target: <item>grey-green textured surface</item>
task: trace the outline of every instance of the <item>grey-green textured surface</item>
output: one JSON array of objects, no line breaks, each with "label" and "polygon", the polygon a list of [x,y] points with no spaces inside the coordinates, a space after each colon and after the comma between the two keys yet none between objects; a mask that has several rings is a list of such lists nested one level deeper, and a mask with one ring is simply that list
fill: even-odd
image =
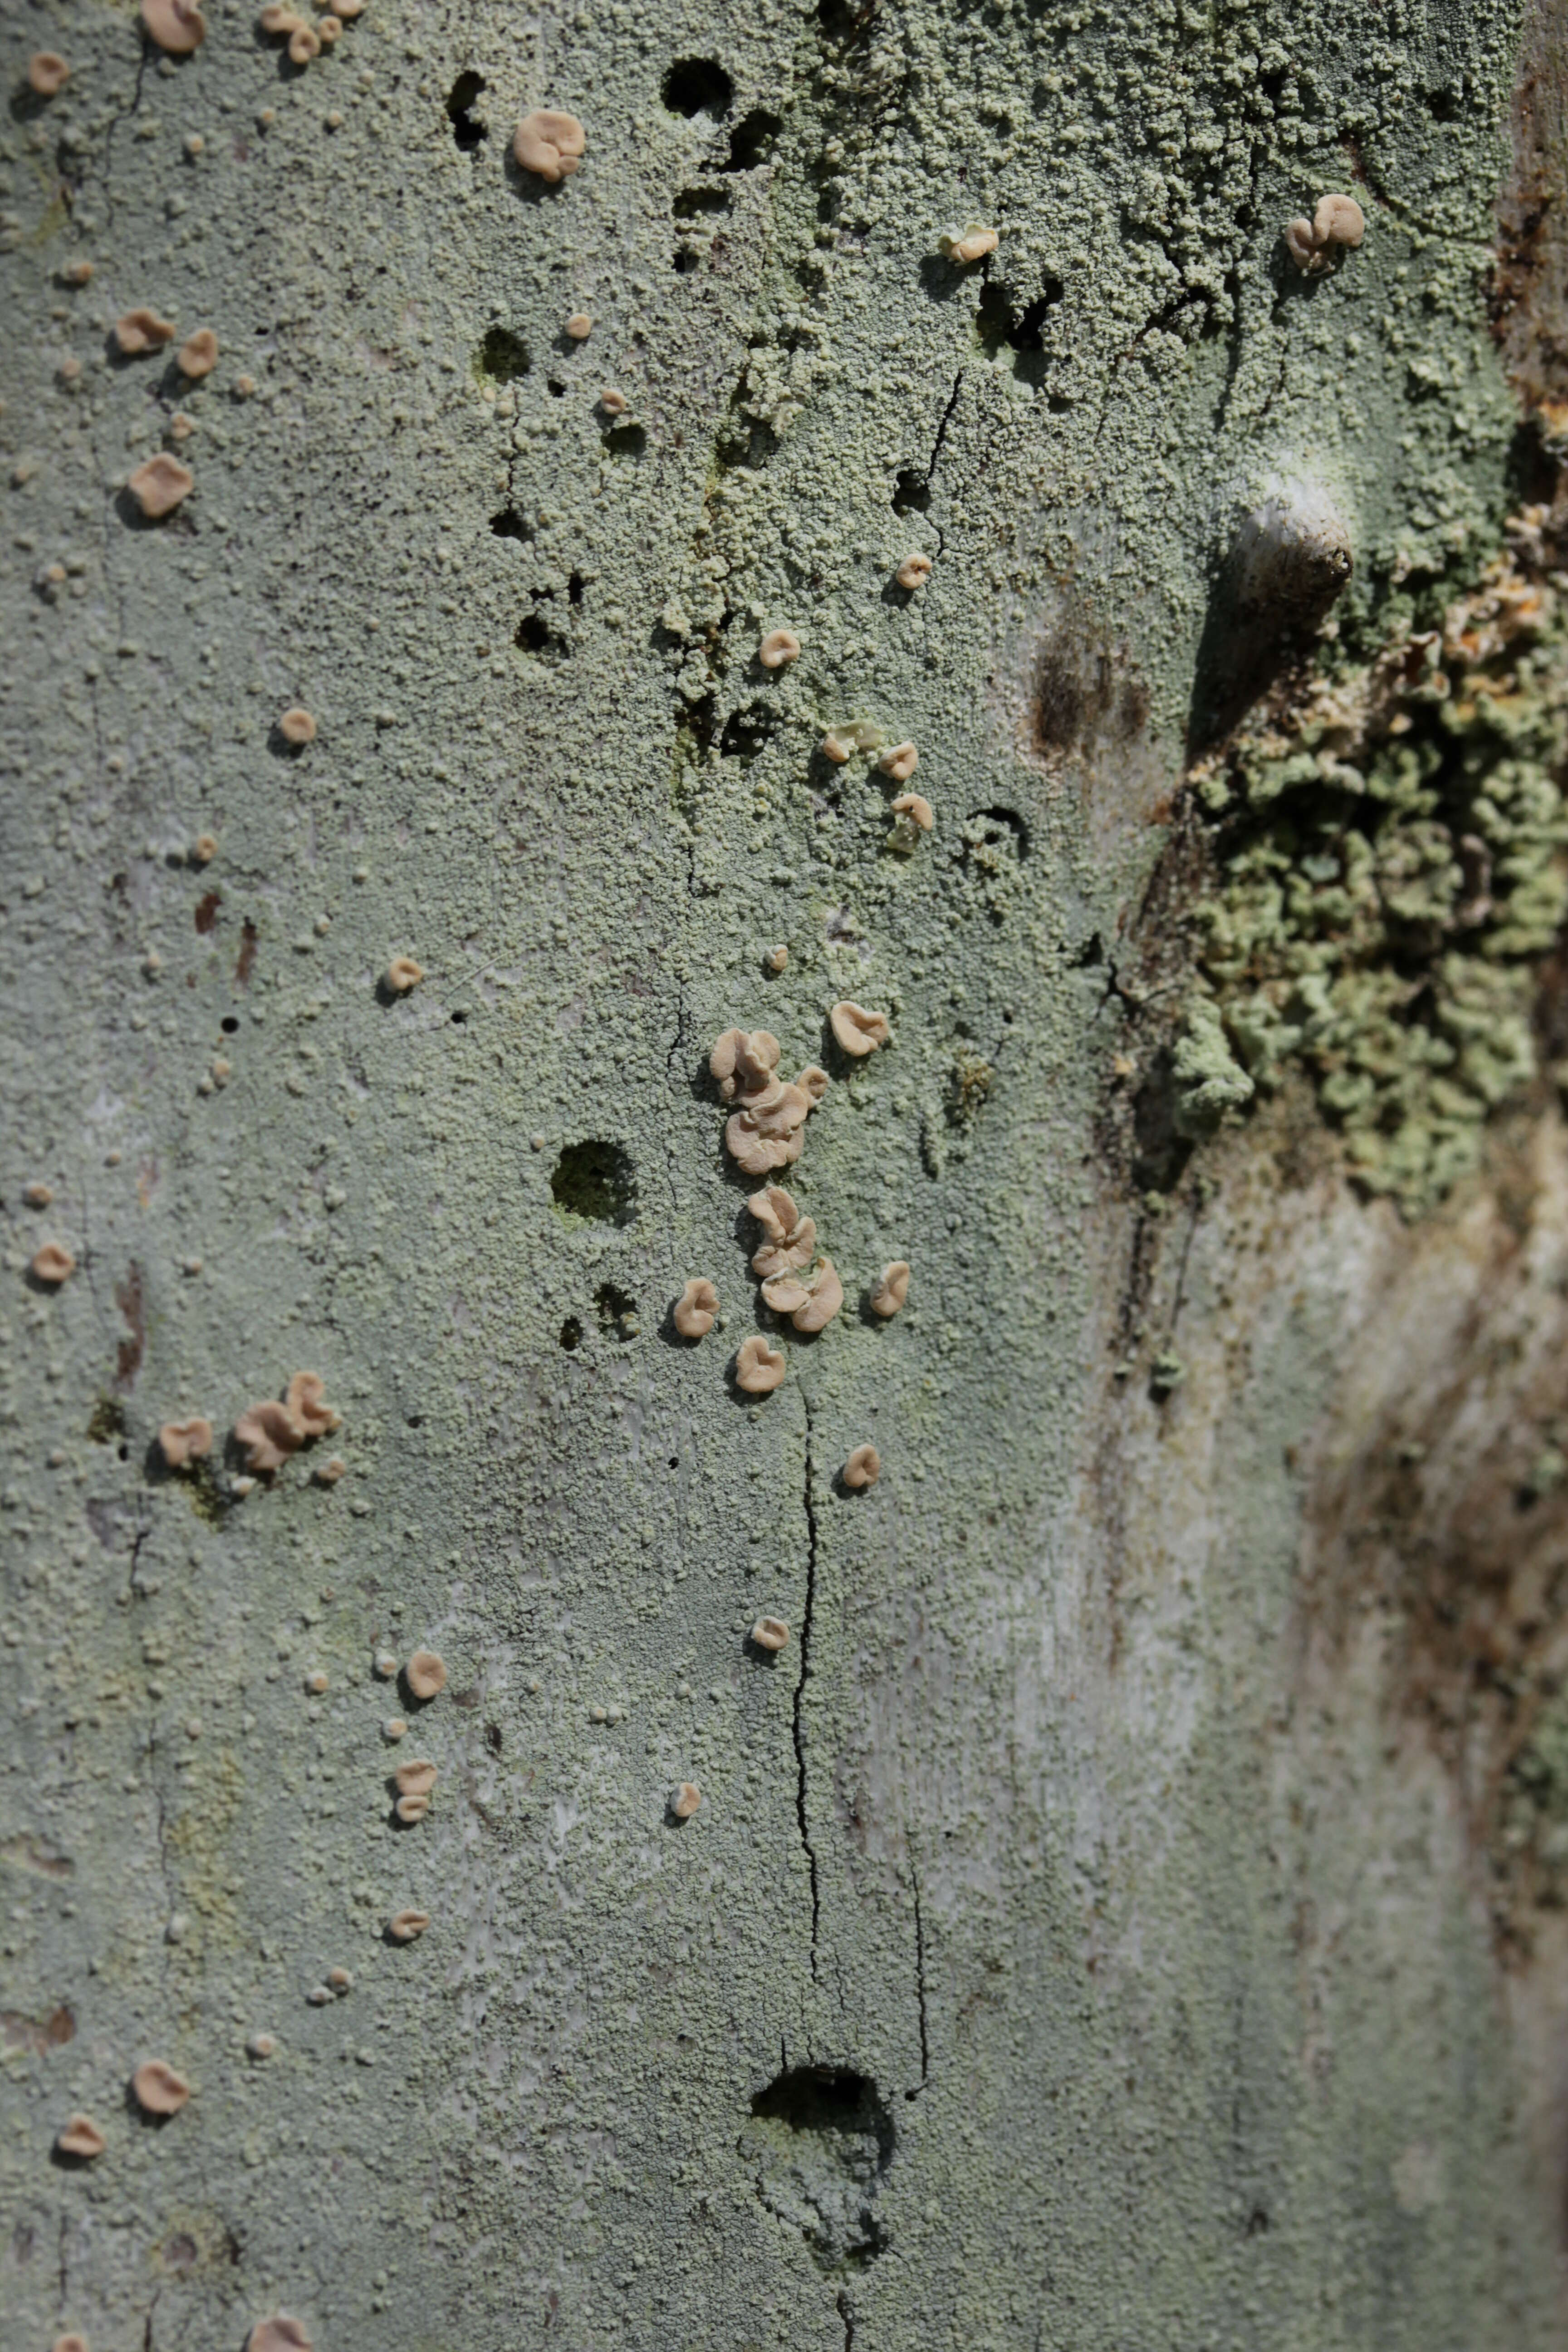
[{"label": "grey-green textured surface", "polygon": [[[1479,302],[1519,29],[1502,7],[923,10],[400,9],[377,1],[303,72],[228,6],[188,64],[159,63],[124,8],[9,9],[7,86],[40,46],[71,60],[66,92],[7,122],[5,991],[5,1998],[0,2291],[18,2346],[80,2327],[97,2352],[234,2344],[279,2308],[331,2347],[1525,2347],[1560,2340],[1550,2182],[1531,2171],[1515,2054],[1458,1798],[1439,1766],[1388,1736],[1374,1677],[1307,1687],[1296,1621],[1300,1504],[1290,1459],[1343,1378],[1361,1270],[1395,1226],[1321,1181],[1310,1217],[1214,1220],[1184,1258],[1185,1383],[1168,1402],[1116,1381],[1129,1213],[1106,1192],[1097,1116],[1121,1035],[1105,963],[1161,846],[1215,552],[1271,480],[1312,482],[1346,519],[1363,599],[1393,574],[1488,555],[1500,530],[1514,414]],[[836,1078],[791,1181],[846,1280],[847,1309],[758,1406],[725,1379],[756,1299],[705,1054],[730,1023],[773,1028],[796,1067],[842,993],[889,1012],[894,1045]],[[301,1367],[324,1374],[349,1474],[323,1489],[300,1461],[238,1502],[151,1466],[159,1423],[203,1411],[221,1428]],[[442,1770],[429,1819],[392,1828],[374,1650],[426,1643],[451,1672],[409,1737]],[[935,835],[895,856],[882,778],[815,756],[825,725],[859,715],[918,741]],[[623,1145],[637,1172],[629,1223],[569,1224],[551,1199],[559,1152],[584,1138]],[[1365,246],[1310,285],[1281,265],[1283,220],[1345,184],[1367,205]],[[204,385],[104,352],[114,317],[142,302],[221,341]],[[752,2113],[774,2076],[816,2064],[875,2084],[875,2126]],[[195,493],[163,526],[133,524],[121,486],[183,407]],[[542,192],[506,160],[529,105],[570,107],[588,128],[582,172]],[[195,2084],[184,2112],[153,2128],[125,2102],[131,2067],[155,2053]],[[716,58],[733,83],[723,121],[661,98],[677,58]],[[681,1348],[666,1312],[689,1274],[718,1282],[724,1329]],[[914,1266],[910,1308],[884,1328],[860,1302],[891,1255]],[[984,269],[953,270],[936,239],[978,220],[1002,232]],[[74,2173],[49,2151],[77,2105],[110,2145]],[[496,324],[527,345],[528,372],[500,386],[479,358]],[[50,1234],[79,1261],[57,1297],[25,1274]],[[770,626],[798,631],[801,660],[771,677],[752,657]],[[772,1667],[742,1644],[764,1608],[793,1629]],[[464,149],[444,103],[460,71],[483,77]],[[835,1473],[868,1436],[884,1475],[853,1497]],[[400,951],[427,978],[395,1004],[376,979]],[[300,701],[320,733],[294,755],[270,731]],[[911,548],[937,559],[917,598],[889,587]],[[395,1948],[383,1923],[412,1902],[433,1926]],[[665,1797],[689,1776],[704,1803],[677,1828]],[[1046,293],[1038,350],[1006,335]],[[594,405],[617,385],[642,443]]]}]

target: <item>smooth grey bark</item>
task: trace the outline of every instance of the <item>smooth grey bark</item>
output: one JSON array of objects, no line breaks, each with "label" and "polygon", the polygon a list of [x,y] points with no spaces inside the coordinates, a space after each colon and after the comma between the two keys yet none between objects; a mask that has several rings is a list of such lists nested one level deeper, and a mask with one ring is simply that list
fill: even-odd
[{"label": "smooth grey bark", "polygon": [[[1358,1195],[1302,1087],[1146,1181],[1136,1126],[1187,983],[1179,814],[1195,677],[1234,532],[1283,487],[1342,530],[1363,621],[1395,582],[1482,567],[1520,496],[1520,405],[1484,304],[1522,31],[1502,6],[786,7],[548,12],[370,4],[303,68],[231,4],[188,61],[161,58],[125,7],[8,14],[5,1272],[4,2310],[16,2345],[234,2347],[277,2312],[331,2347],[910,2346],[1110,2352],[1543,2347],[1561,2339],[1562,2045],[1554,1913],[1498,1891],[1503,1733],[1483,1708],[1421,1567],[1455,1519],[1436,1466],[1479,1476],[1557,1365],[1568,1196],[1555,1114],[1521,1111],[1468,1190],[1417,1225]],[[845,1281],[845,1311],[811,1341],[761,1315],[709,1048],[737,1024],[832,1076],[789,1183]],[[243,1493],[236,1417],[315,1370],[343,1426]],[[816,747],[854,719],[916,742],[935,830],[891,845],[889,780]],[[1284,253],[1284,224],[1337,189],[1365,207],[1365,244],[1309,280]],[[512,124],[539,104],[582,119],[582,169],[550,189],[510,162]],[[114,350],[114,320],[139,305],[220,344],[207,378]],[[888,1013],[892,1045],[852,1065],[824,1026],[842,997]],[[124,483],[163,445],[195,488],[150,525]],[[727,1368],[759,1328],[788,1357],[777,1393],[749,1400]],[[387,1776],[414,1752],[439,1768],[429,1816],[398,1826]],[[181,2113],[150,2122],[126,2084],[153,2057],[194,2086]],[[207,1467],[171,1473],[156,1432],[198,1412],[219,1433]],[[685,1344],[668,1311],[691,1276],[716,1283],[721,1327]],[[374,1664],[437,1651],[447,1687],[416,1706]],[[910,1305],[885,1323],[866,1297],[889,1258],[911,1263]],[[54,2144],[79,2109],[108,2145],[74,2164]],[[22,86],[38,48],[73,68],[47,101]],[[940,243],[977,225],[999,245],[966,266]],[[28,1271],[51,1238],[76,1259],[61,1285]],[[853,1493],[841,1467],[869,1440],[882,1475]],[[771,1660],[745,1640],[763,1612],[791,1629]],[[803,649],[777,672],[754,658],[775,626]]]}]

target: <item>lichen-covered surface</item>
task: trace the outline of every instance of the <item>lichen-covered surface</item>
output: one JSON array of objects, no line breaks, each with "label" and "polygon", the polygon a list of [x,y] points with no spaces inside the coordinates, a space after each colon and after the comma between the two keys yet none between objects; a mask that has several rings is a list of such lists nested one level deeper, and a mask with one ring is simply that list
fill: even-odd
[{"label": "lichen-covered surface", "polygon": [[[226,5],[190,59],[160,58],[123,5],[8,12],[4,1067],[5,1412],[0,2294],[8,2341],[205,2348],[289,2312],[319,2349],[630,2346],[1527,2352],[1560,2340],[1561,2092],[1530,1926],[1561,1864],[1563,1736],[1548,1708],[1455,1742],[1394,1670],[1425,1585],[1399,1545],[1363,1592],[1340,1539],[1415,1507],[1352,1477],[1412,1349],[1475,1337],[1421,1317],[1477,1236],[1563,1229],[1552,1129],[1423,1227],[1362,1196],[1300,1072],[1214,1143],[1145,1148],[1134,1106],[1178,1006],[1218,1002],[1183,924],[1221,885],[1165,858],[1196,720],[1263,687],[1270,643],[1224,626],[1226,567],[1247,517],[1289,508],[1354,558],[1334,621],[1352,646],[1481,581],[1534,482],[1486,299],[1521,32],[1509,8],[1227,6],[516,10],[370,4],[307,65]],[[708,1049],[736,1024],[832,1077],[787,1182],[844,1281],[845,1309],[814,1339],[763,1311]],[[313,1370],[342,1423],[244,1491],[236,1417]],[[897,825],[872,748],[834,765],[819,740],[850,725],[916,744],[935,830]],[[511,126],[542,104],[584,123],[582,168],[552,188],[512,165]],[[1303,276],[1279,236],[1327,189],[1357,194],[1367,236]],[[1220,1125],[1234,1049],[1216,1010],[1176,1044]],[[839,998],[887,1013],[893,1042],[854,1063],[825,1026]],[[195,487],[150,522],[127,481],[165,447]],[[126,2087],[149,2057],[193,2085],[180,2112],[151,2121]],[[729,1367],[759,1330],[788,1360],[775,1394],[748,1399]],[[721,1326],[682,1342],[669,1310],[691,1276],[716,1283]],[[428,1814],[399,1825],[391,1773],[416,1756],[438,1768]],[[171,1473],[156,1432],[203,1413],[215,1452]],[[375,1671],[424,1647],[447,1668],[427,1702]],[[177,339],[122,356],[113,321],[145,306]],[[79,2109],[107,2145],[73,2163],[53,2143]],[[868,1294],[901,1256],[910,1304],[883,1321]],[[220,358],[194,380],[170,356],[205,326]],[[1524,1318],[1558,1262],[1544,1241],[1516,1286]],[[72,67],[52,100],[25,87],[37,49]],[[998,246],[964,266],[940,241],[979,226]],[[853,1493],[837,1474],[869,1440],[882,1475]],[[28,1272],[49,1240],[76,1260],[59,1285]],[[1498,1670],[1551,1679],[1548,1637]]]}]

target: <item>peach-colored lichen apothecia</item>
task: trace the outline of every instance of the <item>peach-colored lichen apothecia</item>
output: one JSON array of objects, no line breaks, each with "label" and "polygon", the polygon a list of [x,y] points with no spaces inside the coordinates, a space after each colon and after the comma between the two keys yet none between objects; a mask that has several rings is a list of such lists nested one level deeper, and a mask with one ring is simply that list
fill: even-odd
[{"label": "peach-colored lichen apothecia", "polygon": [[583,124],[568,111],[540,108],[530,112],[518,125],[513,139],[513,153],[517,165],[552,184],[577,172],[585,151],[586,134]]},{"label": "peach-colored lichen apothecia", "polygon": [[312,2341],[302,2322],[288,2315],[278,2315],[255,2322],[247,2338],[246,2352],[313,2352]]},{"label": "peach-colored lichen apothecia", "polygon": [[775,1072],[781,1050],[777,1038],[763,1031],[747,1033],[735,1028],[721,1034],[710,1055],[710,1073],[717,1081],[721,1100],[738,1104],[725,1129],[725,1149],[747,1175],[762,1175],[798,1160],[804,1148],[804,1123],[826,1089],[827,1078],[816,1066],[807,1066],[792,1083],[780,1080]]},{"label": "peach-colored lichen apothecia", "polygon": [[738,1387],[748,1393],[764,1396],[775,1390],[784,1380],[786,1367],[784,1353],[772,1348],[762,1335],[753,1335],[742,1343],[735,1360],[735,1378]]},{"label": "peach-colored lichen apothecia", "polygon": [[879,1477],[881,1465],[877,1447],[866,1442],[853,1449],[845,1465],[842,1475],[844,1486],[853,1490],[862,1490],[877,1483]]},{"label": "peach-colored lichen apothecia", "polygon": [[205,41],[207,26],[195,0],[141,0],[141,17],[144,29],[154,42],[171,55],[190,55]]},{"label": "peach-colored lichen apothecia", "polygon": [[184,2106],[192,2095],[190,2084],[163,2060],[149,2060],[138,2066],[132,2079],[132,2087],[137,2102],[146,2113],[162,2117],[173,2116]]},{"label": "peach-colored lichen apothecia", "polygon": [[676,1818],[683,1821],[690,1819],[698,1811],[701,1801],[700,1793],[696,1784],[684,1780],[672,1791],[669,1801],[669,1810]]},{"label": "peach-colored lichen apothecia", "polygon": [[134,470],[126,486],[145,517],[150,520],[160,520],[178,507],[195,488],[195,477],[187,468],[165,453],[160,453]]},{"label": "peach-colored lichen apothecia", "polygon": [[1329,247],[1337,245],[1352,249],[1361,247],[1365,232],[1365,216],[1358,202],[1345,194],[1329,193],[1321,197],[1310,220],[1300,216],[1288,222],[1283,237],[1292,258],[1305,273],[1320,270],[1326,266]]},{"label": "peach-colored lichen apothecia", "polygon": [[865,1009],[852,1000],[840,1000],[830,1008],[829,1022],[834,1036],[841,1050],[853,1058],[862,1058],[891,1040],[890,1027],[885,1013]]},{"label": "peach-colored lichen apothecia", "polygon": [[39,51],[30,58],[26,77],[28,87],[36,96],[48,100],[57,95],[70,77],[71,68],[63,57],[52,51]]},{"label": "peach-colored lichen apothecia", "polygon": [[76,1270],[76,1261],[72,1253],[61,1244],[50,1240],[41,1245],[30,1262],[30,1270],[36,1280],[53,1286],[63,1285]]},{"label": "peach-colored lichen apothecia", "polygon": [[712,1328],[719,1308],[719,1297],[715,1285],[705,1277],[694,1277],[688,1280],[673,1310],[673,1320],[677,1330],[684,1339],[698,1339],[705,1336]]},{"label": "peach-colored lichen apothecia", "polygon": [[176,355],[176,364],[186,377],[193,380],[204,379],[216,365],[220,352],[216,333],[209,327],[195,331],[184,343]]},{"label": "peach-colored lichen apothecia", "polygon": [[393,1942],[406,1943],[415,1940],[426,1931],[430,1924],[430,1915],[417,1909],[408,1908],[395,1913],[387,1923],[387,1932]]},{"label": "peach-colored lichen apothecia", "polygon": [[772,1616],[763,1616],[755,1622],[751,1631],[750,1638],[754,1646],[769,1653],[776,1654],[785,1646],[789,1639],[788,1627],[782,1620]]},{"label": "peach-colored lichen apothecia", "polygon": [[173,322],[163,319],[149,308],[142,306],[125,312],[115,323],[114,333],[117,346],[123,356],[141,356],[164,346],[174,339],[176,330]]},{"label": "peach-colored lichen apothecia", "polygon": [[159,1428],[158,1442],[166,1467],[177,1471],[210,1454],[214,1433],[212,1423],[203,1416],[194,1416],[184,1422],[164,1423]]},{"label": "peach-colored lichen apothecia", "polygon": [[907,1300],[910,1278],[910,1264],[900,1259],[890,1262],[884,1268],[870,1294],[868,1303],[873,1312],[885,1320],[899,1313]]},{"label": "peach-colored lichen apothecia", "polygon": [[418,1649],[411,1656],[405,1670],[405,1678],[411,1693],[419,1700],[427,1701],[437,1696],[445,1688],[447,1677],[446,1665],[438,1654],[425,1649]]},{"label": "peach-colored lichen apothecia", "polygon": [[79,2161],[90,2161],[103,2155],[107,2146],[106,2138],[91,2118],[79,2111],[70,2116],[57,2136],[56,2146],[62,2154]]}]

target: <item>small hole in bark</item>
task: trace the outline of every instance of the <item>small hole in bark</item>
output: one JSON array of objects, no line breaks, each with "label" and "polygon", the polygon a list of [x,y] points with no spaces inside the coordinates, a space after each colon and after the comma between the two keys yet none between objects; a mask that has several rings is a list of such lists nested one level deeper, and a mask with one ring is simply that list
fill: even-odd
[{"label": "small hole in bark", "polygon": [[875,2198],[892,2158],[896,2133],[891,2116],[872,2079],[848,2069],[800,2067],[783,2073],[751,2102],[752,2121],[741,2138],[742,2154],[754,2166],[757,2194],[766,2209],[798,2226],[816,2262],[824,2269],[863,2268],[881,2251],[886,2236],[874,2210]]},{"label": "small hole in bark", "polygon": [[558,1337],[560,1347],[568,1351],[574,1351],[580,1344],[583,1337],[583,1326],[576,1318],[571,1317],[563,1321]]},{"label": "small hole in bark", "polygon": [[668,70],[663,86],[663,101],[668,111],[689,119],[703,111],[717,119],[728,113],[733,99],[733,86],[731,77],[716,60],[710,58],[688,58],[676,61]]},{"label": "small hole in bark", "polygon": [[901,469],[898,475],[892,502],[893,511],[901,515],[911,511],[921,512],[928,510],[931,503],[930,481],[912,469]]},{"label": "small hole in bark", "polygon": [[495,382],[509,383],[525,376],[531,366],[530,353],[521,337],[506,328],[496,324],[488,331],[479,348],[479,362],[482,373]]},{"label": "small hole in bark", "polygon": [[635,1213],[636,1191],[635,1171],[630,1157],[620,1145],[590,1139],[567,1147],[561,1152],[550,1182],[555,1205],[563,1214],[590,1222],[626,1225]]},{"label": "small hole in bark", "polygon": [[225,1034],[231,1035],[237,1034],[239,1026],[237,1019],[232,1015],[224,1017],[219,1025]]},{"label": "small hole in bark", "polygon": [[731,131],[727,169],[733,171],[751,170],[771,160],[776,141],[783,128],[782,119],[764,109],[753,109]]},{"label": "small hole in bark", "polygon": [[488,127],[473,119],[471,110],[486,87],[483,78],[476,72],[465,71],[458,76],[446,102],[446,111],[451,123],[456,144],[462,152],[473,152],[489,137]]},{"label": "small hole in bark", "polygon": [[776,727],[776,718],[769,706],[753,704],[729,715],[722,730],[720,746],[721,757],[736,757],[749,764],[766,745]]},{"label": "small hole in bark", "polygon": [[533,533],[531,526],[512,509],[506,508],[491,518],[490,528],[492,534],[499,537],[515,539],[521,541],[531,541]]},{"label": "small hole in bark", "polygon": [[602,444],[606,454],[616,458],[635,458],[643,456],[647,446],[647,433],[643,425],[636,422],[615,425],[602,436]]}]

